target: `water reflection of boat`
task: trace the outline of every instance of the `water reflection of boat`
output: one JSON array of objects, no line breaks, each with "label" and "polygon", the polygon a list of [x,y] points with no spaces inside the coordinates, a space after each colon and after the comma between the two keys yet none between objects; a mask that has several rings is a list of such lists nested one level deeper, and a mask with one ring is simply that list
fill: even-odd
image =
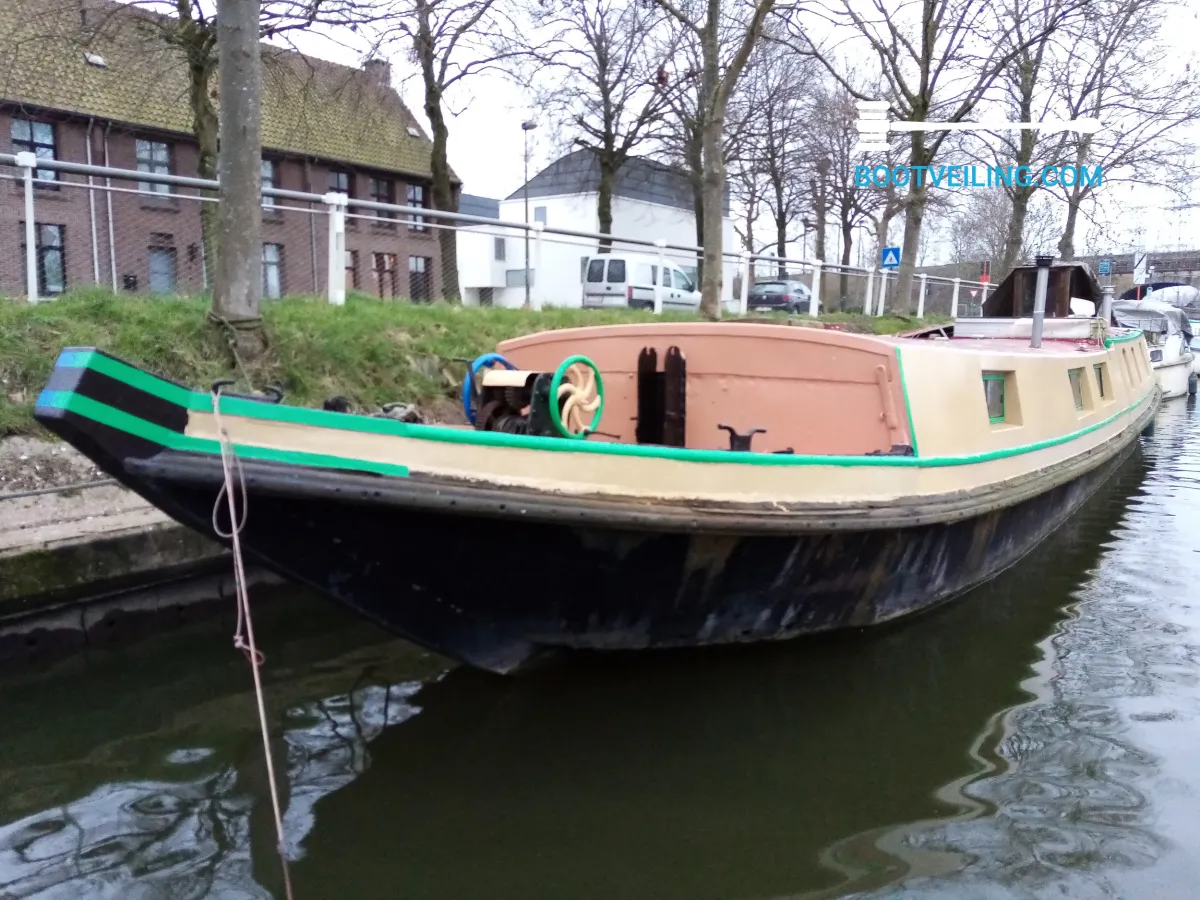
[{"label": "water reflection of boat", "polygon": [[[273,864],[273,826],[265,809],[266,787],[251,690],[244,660],[206,624],[163,639],[158,647],[61,665],[47,673],[8,679],[0,688],[0,715],[22,727],[0,745],[0,895],[5,898],[119,896],[271,898],[278,867]],[[285,828],[290,856],[302,857],[318,800],[356,778],[367,765],[369,743],[384,729],[416,713],[411,700],[430,668],[416,653],[397,659],[370,626],[329,614],[328,606],[294,596],[287,605],[289,644],[269,651],[267,696],[280,720],[278,758],[285,791]],[[278,635],[282,617],[259,613],[263,633]],[[381,677],[410,673],[410,680],[380,682]]]},{"label": "water reflection of boat", "polygon": [[[1002,765],[989,732],[973,761],[967,752],[997,712],[1027,698],[1018,686],[1040,654],[1037,647],[1095,560],[1141,478],[1141,459],[1130,464],[1022,567],[977,590],[970,602],[949,607],[914,625],[846,639],[833,636],[749,652],[732,650],[592,658],[501,682],[461,668],[416,695],[423,711],[372,743],[373,766],[347,787],[322,799],[296,880],[315,897],[391,898],[400,884],[405,898],[664,898],[795,897],[812,890],[840,896],[899,876],[908,862],[881,853],[849,855],[844,839],[891,824],[971,812],[971,800],[938,801],[935,789],[974,770]],[[839,844],[835,870],[823,864],[823,850]]]}]

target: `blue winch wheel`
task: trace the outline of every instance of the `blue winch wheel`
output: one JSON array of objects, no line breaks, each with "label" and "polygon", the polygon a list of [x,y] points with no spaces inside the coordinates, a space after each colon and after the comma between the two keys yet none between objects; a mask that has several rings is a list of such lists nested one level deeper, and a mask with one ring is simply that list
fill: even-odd
[{"label": "blue winch wheel", "polygon": [[464,379],[462,390],[462,400],[463,410],[468,422],[472,425],[476,425],[476,413],[475,404],[480,389],[472,390],[480,370],[499,364],[510,371],[517,368],[499,353],[487,353],[477,358],[472,362]]},{"label": "blue winch wheel", "polygon": [[[595,363],[584,355],[574,355],[563,361],[555,371],[551,380],[549,413],[553,424],[561,436],[572,439],[585,439],[596,430],[600,422],[604,405],[604,389],[601,374]],[[569,369],[580,364],[590,369],[590,376],[584,386],[593,388],[584,399],[586,403],[583,410],[592,412],[591,422],[575,433],[571,429],[571,421],[564,421],[558,398]],[[572,418],[569,410],[568,419]]]}]

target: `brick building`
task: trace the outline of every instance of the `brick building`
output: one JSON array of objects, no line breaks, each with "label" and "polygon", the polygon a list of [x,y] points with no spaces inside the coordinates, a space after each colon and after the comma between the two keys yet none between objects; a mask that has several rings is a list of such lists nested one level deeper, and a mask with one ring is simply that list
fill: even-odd
[{"label": "brick building", "polygon": [[[34,151],[38,156],[144,172],[196,176],[199,156],[188,95],[187,65],[182,52],[162,39],[161,18],[106,0],[5,0],[0,3],[0,152]],[[263,184],[318,195],[334,190],[361,199],[429,207],[431,198],[429,138],[390,85],[390,66],[376,59],[356,70],[263,43]],[[199,192],[190,188],[39,170],[35,201],[39,293],[50,295],[93,284],[137,292],[196,293],[207,287]],[[366,212],[347,217],[346,288],[380,296],[426,300],[440,296],[440,255],[435,233],[426,225]],[[263,216],[264,296],[323,293],[328,274],[327,216],[323,205],[264,197]],[[25,294],[25,206],[21,170],[2,166],[0,186],[0,297]],[[215,73],[209,89],[218,96]]]}]

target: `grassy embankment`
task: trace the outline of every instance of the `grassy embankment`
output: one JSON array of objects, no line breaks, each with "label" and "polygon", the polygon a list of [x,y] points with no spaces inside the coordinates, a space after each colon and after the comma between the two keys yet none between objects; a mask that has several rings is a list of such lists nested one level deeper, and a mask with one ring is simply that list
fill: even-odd
[{"label": "grassy embankment", "polygon": [[[474,358],[504,339],[543,330],[584,325],[655,320],[649,312],[552,309],[541,312],[445,305],[415,305],[352,297],[344,307],[299,298],[262,304],[270,346],[264,357],[246,367],[254,388],[275,382],[283,385],[288,403],[316,406],[337,393],[368,409],[393,401],[412,402],[434,415],[452,415],[465,364],[457,360]],[[200,299],[145,299],[89,290],[35,305],[0,300],[0,436],[42,433],[32,418],[32,407],[62,347],[93,346],[182,383],[205,388],[215,379],[232,375],[222,334],[206,322],[207,301]],[[831,313],[823,321],[842,324],[851,330],[890,333],[916,327],[919,320]],[[685,319],[689,316],[667,314],[662,318]]]}]

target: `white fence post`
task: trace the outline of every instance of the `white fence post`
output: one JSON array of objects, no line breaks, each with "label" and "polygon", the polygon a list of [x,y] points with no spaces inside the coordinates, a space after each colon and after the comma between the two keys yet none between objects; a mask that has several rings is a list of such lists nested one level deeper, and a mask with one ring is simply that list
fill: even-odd
[{"label": "white fence post", "polygon": [[24,168],[24,201],[26,256],[26,294],[28,302],[35,303],[39,302],[35,212],[33,181],[37,163],[37,157],[33,152],[23,151],[16,154],[16,165]]},{"label": "white fence post", "polygon": [[880,285],[875,316],[883,316],[885,309],[885,304],[888,279],[887,270],[881,271]]},{"label": "white fence post", "polygon": [[979,314],[982,318],[983,312],[983,307],[987,299],[988,283],[984,283],[981,289],[981,293]]},{"label": "white fence post", "polygon": [[748,312],[748,295],[750,284],[752,259],[749,251],[743,251],[741,256],[742,268],[742,278],[739,293],[739,314],[744,317]]},{"label": "white fence post", "polygon": [[821,292],[821,276],[822,262],[819,260],[812,262],[813,268],[811,290],[808,314],[813,317],[818,316]]},{"label": "white fence post", "polygon": [[874,269],[870,268],[867,272],[867,282],[863,310],[864,315],[870,315],[872,310],[873,291],[874,281]]},{"label": "white fence post", "polygon": [[544,223],[536,221],[531,224],[534,234],[534,266],[532,276],[528,272],[526,276],[533,278],[531,307],[536,311],[541,311],[543,304],[543,298],[542,293],[545,279],[537,277],[541,268],[542,256]]},{"label": "white fence post", "polygon": [[657,249],[658,269],[657,276],[654,280],[654,289],[653,310],[655,315],[661,315],[663,308],[663,287],[665,264],[665,255],[666,239],[655,239],[654,244]]},{"label": "white fence post", "polygon": [[330,303],[336,305],[344,305],[346,299],[345,278],[345,220],[348,196],[342,193],[330,192],[324,195],[323,199],[328,209],[329,221],[327,290],[327,298]]},{"label": "white fence post", "polygon": [[925,305],[927,294],[928,277],[926,273],[920,273],[920,289],[917,313],[917,318],[923,318]]},{"label": "white fence post", "polygon": [[953,279],[953,287],[950,314],[952,318],[956,318],[958,314],[959,296],[961,280],[958,276]]}]

